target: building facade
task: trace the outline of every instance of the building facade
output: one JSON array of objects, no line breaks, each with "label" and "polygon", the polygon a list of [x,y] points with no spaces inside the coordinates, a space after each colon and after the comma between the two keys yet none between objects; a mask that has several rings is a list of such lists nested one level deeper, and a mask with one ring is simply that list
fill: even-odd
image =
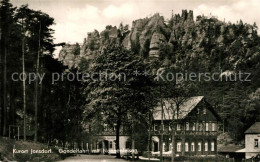
[{"label": "building facade", "polygon": [[[217,140],[218,122],[221,120],[217,114],[211,106],[205,99],[203,96],[199,96],[195,97],[192,97],[187,99],[180,105],[178,113],[174,112],[177,109],[168,101],[163,101],[163,120],[161,117],[162,113],[160,104],[155,108],[153,113],[152,128],[150,131],[151,137],[151,149],[154,154],[159,153],[160,148],[160,144],[161,132],[163,129],[163,153],[166,157],[171,155],[172,145],[171,139],[174,132],[175,146],[175,155],[178,156],[210,155],[217,155]],[[101,153],[115,153],[116,147],[115,125],[113,126],[109,125],[104,122],[101,122],[101,131],[93,137],[90,142],[91,143],[90,150],[97,150]],[[119,143],[120,149],[120,153],[131,148],[131,137],[127,127],[121,126]],[[163,121],[163,127],[161,130],[161,122]],[[174,121],[174,124],[171,123]]]},{"label": "building facade", "polygon": [[[95,127],[95,130],[93,129],[88,130],[88,132],[93,134],[89,139],[88,149],[92,152],[96,153],[111,154],[116,154],[116,132],[115,134],[116,129],[116,125],[112,126],[101,120],[100,123],[97,124],[92,127]],[[131,146],[130,141],[130,136],[124,126],[121,126],[120,130],[119,143],[120,152],[123,153],[123,152],[128,150]],[[99,129],[98,131],[96,130]]]},{"label": "building facade", "polygon": [[248,159],[254,157],[259,154],[260,154],[260,148],[259,144],[260,140],[260,122],[257,122],[253,124],[250,128],[245,131],[245,153],[246,159]]},{"label": "building facade", "polygon": [[[161,133],[163,129],[163,154],[166,156],[171,156],[172,144],[172,135],[174,132],[175,148],[175,156],[206,156],[210,155],[213,156],[217,154],[217,141],[218,123],[220,120],[220,118],[211,106],[205,99],[203,96],[198,96],[196,97],[192,97],[185,100],[179,106],[178,111],[174,103],[170,101],[163,101],[163,110],[161,106],[157,107],[155,112],[153,116],[154,117],[152,135],[152,149],[155,154],[159,152]],[[163,127],[161,130],[162,121],[162,115],[163,117]]]}]

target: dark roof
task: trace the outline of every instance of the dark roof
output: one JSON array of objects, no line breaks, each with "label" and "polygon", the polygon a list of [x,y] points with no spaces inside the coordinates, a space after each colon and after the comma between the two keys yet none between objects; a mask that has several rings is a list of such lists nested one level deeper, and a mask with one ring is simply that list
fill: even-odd
[{"label": "dark roof", "polygon": [[[197,106],[204,97],[202,96],[198,96],[194,97],[191,97],[186,100],[183,104],[180,105],[178,119],[184,119],[191,111],[192,110]],[[175,120],[177,117],[177,113],[172,111],[177,109],[173,108],[177,105],[173,104],[166,100],[164,100],[163,103],[164,117],[163,115],[164,120],[172,120],[173,114],[175,114],[174,116]],[[156,107],[154,112],[153,114],[154,120],[161,120],[161,107],[159,103],[159,106]]]},{"label": "dark roof", "polygon": [[243,146],[231,144],[227,144],[229,145],[223,145],[219,147],[218,148],[218,152],[224,152],[222,153],[226,152],[225,153],[231,152],[229,153],[234,152],[236,152],[244,148]]},{"label": "dark roof", "polygon": [[255,122],[252,126],[245,131],[245,134],[253,134],[260,133],[260,122]]}]

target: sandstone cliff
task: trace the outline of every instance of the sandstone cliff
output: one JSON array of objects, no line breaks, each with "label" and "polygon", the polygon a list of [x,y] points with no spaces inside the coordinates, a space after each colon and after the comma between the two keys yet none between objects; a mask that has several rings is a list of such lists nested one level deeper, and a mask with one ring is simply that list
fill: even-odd
[{"label": "sandstone cliff", "polygon": [[[244,63],[249,61],[256,57],[259,57],[259,46],[256,46],[254,39],[258,39],[255,25],[244,24],[242,21],[233,24],[221,21],[214,17],[197,16],[195,21],[193,15],[193,11],[183,10],[181,14],[172,15],[171,20],[165,21],[163,17],[158,14],[153,15],[152,17],[140,19],[133,21],[130,31],[127,26],[120,25],[119,27],[107,26],[105,30],[100,33],[96,30],[88,34],[80,48],[80,53],[75,53],[76,49],[79,48],[78,45],[65,45],[60,52],[59,60],[70,67],[77,67],[81,60],[86,60],[90,61],[111,42],[120,43],[124,45],[128,49],[139,54],[146,59],[153,60],[160,60],[163,64],[167,61],[167,64],[177,65],[182,64],[184,59],[188,66],[193,66],[194,61],[188,61],[191,60],[203,60],[203,64],[208,68],[217,56],[225,63],[230,64],[231,68],[235,69],[240,63]],[[251,49],[247,47],[253,47]]]}]

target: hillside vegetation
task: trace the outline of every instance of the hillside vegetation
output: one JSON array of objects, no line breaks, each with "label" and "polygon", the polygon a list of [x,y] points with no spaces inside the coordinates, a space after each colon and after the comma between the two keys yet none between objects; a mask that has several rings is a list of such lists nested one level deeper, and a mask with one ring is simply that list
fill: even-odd
[{"label": "hillside vegetation", "polygon": [[234,141],[238,141],[244,138],[244,132],[249,126],[255,122],[259,115],[260,85],[260,39],[257,33],[258,27],[254,24],[249,24],[245,23],[241,20],[234,23],[222,21],[213,16],[210,17],[202,16],[193,17],[193,11],[183,10],[181,14],[174,14],[168,21],[158,14],[153,16],[133,21],[131,29],[126,25],[120,24],[119,27],[108,25],[105,30],[99,33],[99,31],[89,32],[82,45],[76,44],[75,45],[67,44],[60,50],[59,60],[71,68],[76,67],[81,69],[85,69],[91,67],[93,62],[98,54],[104,50],[112,41],[115,44],[121,44],[126,48],[139,55],[147,61],[155,64],[157,69],[164,67],[172,68],[179,72],[210,73],[208,74],[218,73],[218,76],[231,75],[238,78],[239,73],[248,74],[248,81],[245,81],[246,75],[242,76],[243,80],[213,81],[197,80],[193,82],[196,88],[195,95],[201,95],[205,96],[221,116],[224,122],[225,131],[229,132]]}]

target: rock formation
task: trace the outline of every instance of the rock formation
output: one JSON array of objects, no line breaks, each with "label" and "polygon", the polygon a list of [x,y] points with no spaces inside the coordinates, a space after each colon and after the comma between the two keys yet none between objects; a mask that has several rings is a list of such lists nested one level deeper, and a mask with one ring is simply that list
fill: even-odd
[{"label": "rock formation", "polygon": [[131,29],[129,31],[127,26],[120,25],[119,28],[107,25],[105,30],[100,33],[96,31],[88,33],[87,38],[85,38],[83,43],[80,47],[80,53],[75,55],[75,48],[79,47],[76,45],[65,45],[60,52],[59,60],[70,67],[77,67],[82,58],[91,62],[99,52],[112,42],[120,44],[144,57],[146,59],[153,60],[159,58],[163,63],[168,62],[171,64],[176,64],[181,61],[184,57],[188,60],[197,58],[198,59],[203,57],[204,61],[210,63],[211,56],[223,53],[222,59],[232,64],[236,63],[245,62],[245,60],[239,60],[238,56],[230,56],[224,48],[228,49],[232,47],[237,54],[244,53],[248,55],[248,58],[252,56],[256,53],[247,49],[240,49],[235,47],[240,46],[246,48],[254,44],[254,40],[257,36],[256,29],[251,25],[240,22],[236,24],[227,23],[219,20],[213,16],[209,17],[201,16],[197,16],[195,21],[193,15],[193,11],[183,10],[181,14],[175,14],[167,21],[157,13],[151,17],[140,19],[133,21]]}]

